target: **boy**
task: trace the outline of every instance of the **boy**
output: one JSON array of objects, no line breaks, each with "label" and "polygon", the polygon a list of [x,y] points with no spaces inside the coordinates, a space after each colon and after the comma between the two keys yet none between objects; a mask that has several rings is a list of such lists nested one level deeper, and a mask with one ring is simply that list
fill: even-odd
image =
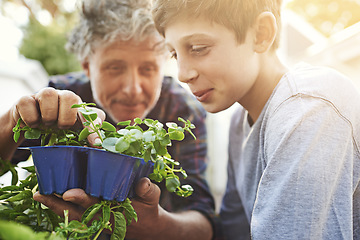
[{"label": "boy", "polygon": [[360,190],[359,186],[360,174],[360,154],[359,150],[360,134],[360,96],[350,81],[339,73],[327,68],[300,65],[290,71],[279,61],[275,51],[278,46],[281,0],[155,0],[153,7],[153,15],[157,29],[165,38],[173,57],[177,59],[179,71],[179,80],[188,84],[191,90],[207,111],[215,113],[226,109],[235,103],[239,103],[239,108],[232,118],[229,146],[228,183],[221,210],[222,219],[228,239],[287,239],[360,239]]}]

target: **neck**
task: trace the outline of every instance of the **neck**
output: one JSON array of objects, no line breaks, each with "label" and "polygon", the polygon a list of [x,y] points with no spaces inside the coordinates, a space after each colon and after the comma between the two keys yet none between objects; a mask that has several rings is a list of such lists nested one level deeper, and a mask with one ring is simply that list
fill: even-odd
[{"label": "neck", "polygon": [[266,103],[267,102],[276,86],[279,82],[282,77],[288,70],[281,62],[278,58],[276,54],[269,54],[260,57],[260,65],[259,73],[255,82],[251,90],[248,95],[241,100],[241,104],[244,108],[248,110],[250,117],[255,123],[262,111]]}]

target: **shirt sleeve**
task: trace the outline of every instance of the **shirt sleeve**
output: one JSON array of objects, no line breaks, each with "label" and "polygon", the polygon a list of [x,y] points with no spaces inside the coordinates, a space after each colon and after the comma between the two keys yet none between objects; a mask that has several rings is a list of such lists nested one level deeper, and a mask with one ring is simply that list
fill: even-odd
[{"label": "shirt sleeve", "polygon": [[354,147],[351,124],[333,105],[322,99],[311,97],[298,97],[290,99],[276,110],[266,125],[263,154],[265,168],[259,184],[251,221],[251,230],[253,239],[353,239],[353,194],[358,184],[359,179],[354,179],[354,156],[356,155]]},{"label": "shirt sleeve", "polygon": [[232,161],[233,160],[229,159],[228,164],[228,179],[227,183],[226,190],[221,208],[220,214],[223,226],[224,236],[225,234],[226,239],[238,239],[245,240],[250,239],[250,228],[244,209],[243,205],[236,188],[235,181],[234,172],[234,168],[232,165]]}]

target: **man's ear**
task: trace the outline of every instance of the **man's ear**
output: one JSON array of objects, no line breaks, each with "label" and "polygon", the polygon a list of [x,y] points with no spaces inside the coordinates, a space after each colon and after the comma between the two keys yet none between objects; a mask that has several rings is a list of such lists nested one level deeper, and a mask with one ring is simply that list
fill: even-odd
[{"label": "man's ear", "polygon": [[254,51],[258,53],[263,53],[269,50],[273,44],[278,30],[275,16],[270,12],[262,12],[257,18],[255,24],[255,34]]},{"label": "man's ear", "polygon": [[84,71],[87,77],[90,78],[90,73],[89,62],[86,60],[81,63],[81,64]]}]

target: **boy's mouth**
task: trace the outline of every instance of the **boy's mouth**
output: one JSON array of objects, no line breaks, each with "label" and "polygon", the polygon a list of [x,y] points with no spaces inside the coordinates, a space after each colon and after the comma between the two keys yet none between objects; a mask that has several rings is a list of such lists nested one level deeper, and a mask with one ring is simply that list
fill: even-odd
[{"label": "boy's mouth", "polygon": [[206,90],[194,91],[193,93],[195,97],[196,97],[198,101],[203,102],[207,100],[211,93],[213,89],[204,89]]}]

